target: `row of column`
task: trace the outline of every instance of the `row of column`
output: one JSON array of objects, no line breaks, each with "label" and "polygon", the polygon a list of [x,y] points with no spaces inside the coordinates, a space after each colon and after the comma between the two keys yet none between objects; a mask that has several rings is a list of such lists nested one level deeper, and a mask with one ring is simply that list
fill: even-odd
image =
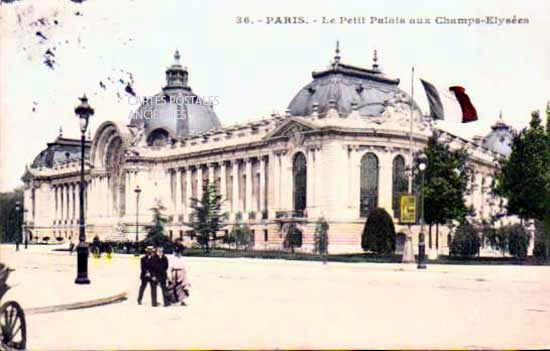
[{"label": "row of column", "polygon": [[[70,224],[73,220],[72,224],[76,224],[80,214],[79,212],[80,208],[80,182],[73,182],[71,183],[57,184],[53,186],[55,209],[55,213],[54,218],[55,224]],[[85,187],[85,214],[87,209],[86,194],[87,189]]]},{"label": "row of column", "polygon": [[[111,176],[104,174],[101,175],[97,175],[92,178],[89,185],[90,207],[91,209],[90,216],[96,218],[109,218],[114,216],[118,216],[120,207],[115,204],[113,191],[117,191],[119,189],[111,189]],[[118,202],[123,201],[118,195]],[[127,187],[125,191],[129,191]]]},{"label": "row of column", "polygon": [[201,199],[204,185],[214,183],[222,200],[222,212],[229,212],[233,214],[233,219],[239,211],[243,218],[248,218],[248,213],[255,212],[257,217],[259,213],[267,210],[267,174],[266,169],[268,160],[266,156],[221,161],[205,164],[199,164],[169,169],[171,210],[177,219],[182,214],[187,221],[192,213],[191,204],[191,198]]}]

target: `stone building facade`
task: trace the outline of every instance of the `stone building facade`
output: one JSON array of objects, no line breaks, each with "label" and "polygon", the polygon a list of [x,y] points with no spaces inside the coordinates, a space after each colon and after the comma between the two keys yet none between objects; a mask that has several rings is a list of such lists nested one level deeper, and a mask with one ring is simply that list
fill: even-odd
[{"label": "stone building facade", "polygon": [[[173,238],[186,236],[191,215],[191,198],[200,198],[203,184],[214,183],[223,200],[223,210],[229,213],[226,230],[235,222],[246,222],[254,231],[256,249],[280,249],[284,238],[283,223],[291,221],[298,223],[304,234],[303,251],[311,251],[315,224],[321,216],[329,222],[329,252],[360,252],[361,234],[368,212],[375,207],[383,207],[395,218],[396,232],[408,232],[408,228],[398,224],[398,196],[406,191],[406,165],[410,163],[410,148],[414,152],[423,149],[429,136],[436,131],[440,139],[455,148],[467,147],[476,172],[466,201],[475,207],[479,219],[487,219],[502,205],[489,192],[497,153],[490,149],[491,134],[486,139],[466,140],[432,126],[409,96],[398,87],[399,80],[386,77],[380,70],[375,57],[373,68],[362,68],[342,63],[338,50],[329,68],[312,74],[313,80],[296,94],[284,115],[276,114],[248,123],[222,127],[210,103],[191,98],[197,96],[188,84],[188,70],[181,65],[177,53],[175,63],[166,70],[166,85],[161,92],[142,104],[129,125],[108,121],[101,124],[87,143],[85,209],[88,241],[97,234],[100,238],[115,240],[136,240],[136,222],[139,240],[145,237],[145,226],[151,222],[150,208],[161,202],[169,219],[167,234]],[[25,199],[27,228],[33,237],[78,237],[79,158],[74,148],[80,141],[59,136],[27,167],[23,180],[25,184]],[[439,252],[447,251],[447,228],[442,228],[439,238],[434,239]],[[419,227],[413,225],[411,234],[415,245]],[[494,130],[511,129],[500,121]],[[135,190],[138,185],[141,191],[138,203]]]}]

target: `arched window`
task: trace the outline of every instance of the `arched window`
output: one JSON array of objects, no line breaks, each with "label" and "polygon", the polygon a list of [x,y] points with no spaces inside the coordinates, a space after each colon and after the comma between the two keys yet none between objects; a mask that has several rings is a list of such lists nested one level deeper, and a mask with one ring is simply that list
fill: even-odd
[{"label": "arched window", "polygon": [[307,163],[304,154],[300,152],[296,154],[294,158],[293,165],[293,186],[294,191],[293,195],[294,203],[294,210],[297,216],[303,216],[303,213],[307,205],[306,201],[307,177]]},{"label": "arched window", "polygon": [[400,212],[400,196],[408,191],[408,182],[407,178],[405,174],[405,161],[403,156],[399,155],[394,158],[393,162],[392,173],[392,206],[394,213],[394,217],[399,218]]},{"label": "arched window", "polygon": [[164,146],[168,143],[170,138],[169,134],[166,130],[162,129],[157,129],[150,133],[150,134],[147,139],[147,143],[149,146],[160,147]]},{"label": "arched window", "polygon": [[379,167],[378,158],[372,153],[367,153],[362,157],[360,167],[360,217],[367,217],[369,212],[378,206],[378,183]]}]

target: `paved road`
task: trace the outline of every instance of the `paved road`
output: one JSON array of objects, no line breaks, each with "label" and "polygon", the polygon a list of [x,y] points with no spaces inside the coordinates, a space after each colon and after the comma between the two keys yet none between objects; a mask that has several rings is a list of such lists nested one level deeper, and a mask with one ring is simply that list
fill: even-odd
[{"label": "paved road", "polygon": [[[414,265],[317,263],[268,260],[187,258],[192,288],[188,306],[151,307],[148,299],[139,307],[136,302],[139,262],[133,258],[117,257],[111,261],[92,261],[90,267],[93,290],[95,281],[109,281],[129,289],[129,300],[122,303],[88,309],[28,316],[29,349],[40,349],[235,348],[507,348],[550,347],[550,267],[488,266],[430,266],[424,271],[417,271]],[[32,253],[32,261],[57,272],[59,279],[65,279],[70,283],[75,270],[75,257]],[[19,280],[26,289],[49,288],[45,281],[38,285],[34,275],[33,281]],[[22,275],[26,268],[20,267],[18,274]]]}]

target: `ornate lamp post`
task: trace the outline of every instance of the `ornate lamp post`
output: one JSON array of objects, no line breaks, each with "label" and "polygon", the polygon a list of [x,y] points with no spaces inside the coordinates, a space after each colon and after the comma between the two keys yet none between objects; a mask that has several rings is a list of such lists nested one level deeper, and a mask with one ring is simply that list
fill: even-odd
[{"label": "ornate lamp post", "polygon": [[136,235],[135,239],[136,243],[136,247],[135,256],[139,256],[139,249],[138,238],[139,218],[139,199],[141,191],[141,190],[138,184],[134,190],[136,194]]},{"label": "ornate lamp post", "polygon": [[90,284],[90,281],[88,277],[88,246],[86,242],[85,227],[84,200],[84,189],[85,185],[84,172],[85,146],[85,134],[90,116],[94,114],[93,108],[91,108],[85,95],[79,100],[81,101],[80,105],[75,108],[75,113],[79,118],[80,122],[81,140],[81,161],[80,184],[79,191],[80,189],[79,203],[80,207],[79,234],[79,243],[77,247],[77,277],[75,281],[76,284]]},{"label": "ornate lamp post", "polygon": [[19,251],[19,245],[21,241],[21,231],[20,216],[22,207],[21,206],[20,201],[16,201],[15,205],[16,217],[16,226],[17,230],[16,235],[16,251]]},{"label": "ornate lamp post", "polygon": [[419,247],[418,260],[418,264],[417,269],[426,269],[425,258],[425,245],[424,236],[425,238],[424,229],[424,175],[426,167],[426,155],[422,153],[419,157],[419,163],[418,167],[421,173],[421,215],[420,220],[421,226],[419,236]]}]

